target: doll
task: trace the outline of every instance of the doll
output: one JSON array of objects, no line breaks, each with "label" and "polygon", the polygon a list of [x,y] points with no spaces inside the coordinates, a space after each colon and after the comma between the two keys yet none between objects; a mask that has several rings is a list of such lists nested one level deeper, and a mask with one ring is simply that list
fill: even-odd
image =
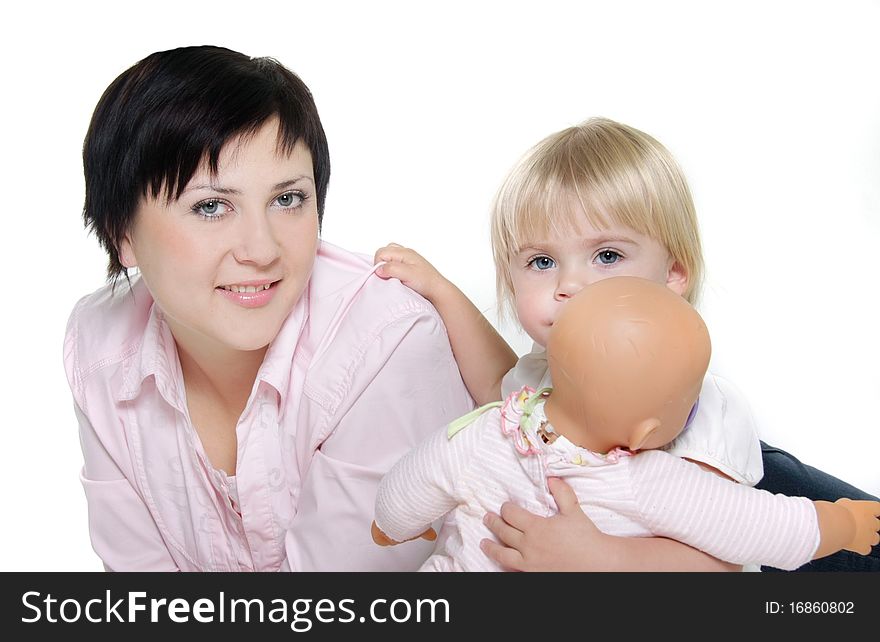
[{"label": "doll", "polygon": [[480,539],[492,536],[480,520],[487,511],[497,512],[504,501],[512,500],[538,515],[552,515],[557,511],[546,482],[549,476],[563,477],[575,490],[582,507],[600,530],[618,536],[668,536],[733,564],[765,564],[788,569],[844,549],[865,554],[880,540],[880,502],[841,499],[834,503],[777,495],[740,485],[661,450],[686,428],[699,403],[698,397],[711,353],[709,334],[701,317],[689,303],[665,286],[637,277],[614,277],[594,283],[569,300],[550,333],[547,348],[553,388],[539,391],[526,388],[465,416],[406,455],[382,480],[377,497],[373,537],[377,544],[393,544],[420,535],[430,538],[429,524],[448,512],[435,552],[421,570],[502,570],[479,550]]}]

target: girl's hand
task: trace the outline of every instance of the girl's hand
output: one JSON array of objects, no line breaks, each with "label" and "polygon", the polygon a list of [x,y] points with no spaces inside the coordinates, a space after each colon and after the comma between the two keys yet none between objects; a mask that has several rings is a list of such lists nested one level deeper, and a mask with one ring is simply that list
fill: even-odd
[{"label": "girl's hand", "polygon": [[433,303],[440,292],[449,282],[425,259],[413,250],[394,243],[391,243],[375,252],[374,263],[387,262],[376,270],[376,274],[382,278],[397,278],[405,285]]},{"label": "girl's hand", "polygon": [[547,483],[560,511],[552,517],[539,517],[509,502],[502,506],[501,515],[487,514],[483,522],[503,544],[484,539],[481,543],[481,550],[490,558],[510,570],[527,571],[739,571],[741,567],[721,561],[679,542],[661,537],[617,537],[601,533],[581,509],[576,494],[566,483],[557,478],[550,478]]},{"label": "girl's hand", "polygon": [[446,330],[453,354],[464,382],[472,398],[480,405],[499,400],[501,396],[501,379],[517,362],[516,354],[479,310],[460,289],[444,277],[427,261],[413,250],[392,243],[376,251],[375,262],[385,262],[375,270],[378,276],[384,278],[394,277],[429,301],[440,315]]},{"label": "girl's hand", "polygon": [[606,535],[599,530],[581,509],[577,497],[571,487],[558,478],[550,478],[547,482],[560,512],[551,517],[539,517],[508,501],[502,507],[500,516],[489,513],[484,518],[484,523],[502,544],[485,539],[480,543],[481,550],[491,559],[510,570],[519,571],[588,571],[613,570],[616,553],[615,542],[618,538]]}]

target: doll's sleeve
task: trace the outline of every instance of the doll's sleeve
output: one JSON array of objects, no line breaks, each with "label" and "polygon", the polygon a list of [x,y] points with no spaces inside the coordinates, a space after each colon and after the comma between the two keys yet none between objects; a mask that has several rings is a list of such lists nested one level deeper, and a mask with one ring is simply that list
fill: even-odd
[{"label": "doll's sleeve", "polygon": [[762,564],[788,570],[797,568],[811,559],[819,544],[819,531],[816,513],[812,501],[806,498],[776,495],[727,480],[702,470],[697,466],[661,451],[648,451],[634,456],[631,468],[636,503],[646,526],[656,535],[674,539],[699,549],[719,559],[736,564]]},{"label": "doll's sleeve", "polygon": [[397,541],[403,541],[418,535],[428,528],[434,521],[452,510],[461,502],[461,483],[469,477],[467,471],[474,456],[479,428],[475,425],[470,425],[449,439],[445,426],[399,460],[383,478],[378,488],[375,511],[375,523],[387,536]]}]

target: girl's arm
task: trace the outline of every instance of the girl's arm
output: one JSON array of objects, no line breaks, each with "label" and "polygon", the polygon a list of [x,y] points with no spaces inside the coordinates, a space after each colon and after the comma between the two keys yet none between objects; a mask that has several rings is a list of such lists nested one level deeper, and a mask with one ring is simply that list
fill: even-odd
[{"label": "girl's arm", "polygon": [[611,536],[600,532],[581,509],[574,491],[562,480],[552,478],[547,481],[559,509],[557,514],[548,518],[536,516],[511,503],[504,504],[500,515],[486,514],[485,523],[502,544],[486,539],[481,542],[481,548],[486,555],[498,563],[512,570],[523,571],[739,571],[740,567],[720,561],[702,552],[673,540],[661,538],[631,538]]},{"label": "girl's arm", "polygon": [[386,262],[375,271],[381,278],[396,278],[431,302],[437,310],[445,324],[452,349],[462,377],[471,395],[479,406],[501,398],[501,379],[516,363],[518,357],[471,301],[453,284],[444,277],[426,260],[413,250],[392,243],[376,251],[375,262]]}]

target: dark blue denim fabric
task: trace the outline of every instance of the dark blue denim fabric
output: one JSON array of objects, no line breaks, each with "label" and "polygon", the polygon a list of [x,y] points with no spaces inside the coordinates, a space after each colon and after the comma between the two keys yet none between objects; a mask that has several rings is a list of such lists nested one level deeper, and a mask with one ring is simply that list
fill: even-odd
[{"label": "dark blue denim fabric", "polygon": [[[835,501],[843,497],[853,499],[878,500],[878,498],[815,468],[804,464],[788,453],[761,441],[764,477],[755,487],[772,492],[793,496],[802,496],[814,500]],[[797,571],[880,571],[880,545],[873,547],[872,552],[866,556],[844,551],[813,561],[797,569]],[[761,571],[776,571],[780,570],[770,567],[762,567]]]}]

